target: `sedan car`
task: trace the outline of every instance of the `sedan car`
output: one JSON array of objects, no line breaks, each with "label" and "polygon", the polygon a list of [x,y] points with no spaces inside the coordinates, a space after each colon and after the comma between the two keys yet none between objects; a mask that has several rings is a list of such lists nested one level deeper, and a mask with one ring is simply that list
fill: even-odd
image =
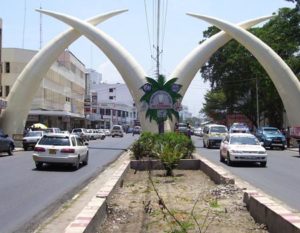
[{"label": "sedan car", "polygon": [[5,152],[9,154],[7,155],[12,155],[15,148],[14,140],[11,138],[0,129],[0,152]]},{"label": "sedan car", "polygon": [[23,136],[23,142],[22,140],[23,146],[23,148],[26,152],[28,149],[29,148],[34,148],[39,139],[46,133],[43,131],[29,131],[25,136],[24,138]]},{"label": "sedan car", "polygon": [[264,147],[268,147],[271,149],[275,148],[273,147],[278,147],[284,150],[287,143],[285,136],[282,133],[278,128],[274,127],[261,127],[257,129],[256,136],[263,144]]},{"label": "sedan car", "polygon": [[259,162],[262,167],[265,167],[267,163],[267,154],[265,149],[254,135],[247,133],[234,133],[226,136],[224,140],[221,142],[220,151],[220,161],[225,163],[225,159],[230,167],[234,162],[248,162],[255,163]]},{"label": "sedan car", "polygon": [[69,134],[70,135],[58,133],[56,134],[45,134],[38,142],[34,148],[33,159],[38,170],[42,168],[44,163],[55,164],[61,163],[66,164],[70,164],[77,170],[81,163],[86,166],[88,163],[88,157],[89,151],[87,145],[89,144],[82,141],[84,140],[77,135]]}]

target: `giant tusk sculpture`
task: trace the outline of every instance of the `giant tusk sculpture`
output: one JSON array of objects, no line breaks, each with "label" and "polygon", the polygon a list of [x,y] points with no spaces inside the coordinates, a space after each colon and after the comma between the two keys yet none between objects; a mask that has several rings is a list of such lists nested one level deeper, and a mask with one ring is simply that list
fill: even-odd
[{"label": "giant tusk sculpture", "polygon": [[[82,35],[73,29],[71,29],[59,35],[50,42],[37,53],[26,66],[21,73],[14,84],[7,98],[9,104],[2,114],[0,121],[0,128],[10,135],[17,134],[22,134],[26,122],[27,116],[30,110],[33,99],[41,84],[41,82],[44,76],[60,54],[73,42]],[[88,22],[94,25],[98,24],[114,16],[126,11],[128,10],[117,10],[88,19]]]},{"label": "giant tusk sculpture", "polygon": [[121,75],[127,86],[133,98],[137,108],[140,114],[140,122],[143,130],[147,131],[158,132],[157,125],[153,122],[151,123],[145,116],[145,111],[142,111],[142,107],[140,101],[143,93],[140,87],[146,83],[146,75],[142,68],[132,56],[117,42],[112,38],[100,30],[89,24],[83,21],[73,17],[49,11],[41,10],[36,10],[38,11],[58,19],[68,24],[77,30],[84,35],[100,48],[112,62]]},{"label": "giant tusk sculpture", "polygon": [[299,104],[300,96],[300,82],[286,63],[267,45],[259,39],[252,34],[245,30],[228,22],[222,21],[218,19],[206,16],[194,14],[189,13],[188,15],[204,20],[214,25],[222,30],[226,32],[243,45],[252,53],[264,68],[270,77],[276,88],[283,102],[287,115],[290,125],[295,126],[300,126],[300,108]]},{"label": "giant tusk sculpture", "polygon": [[[205,41],[192,50],[176,67],[170,76],[170,78],[178,77],[177,83],[183,85],[179,93],[184,96],[190,84],[198,71],[218,49],[225,45],[228,41],[232,39],[231,35],[225,34],[227,33],[223,31],[216,34]],[[243,28],[247,29],[257,24],[269,19],[274,16],[265,16],[259,18],[240,23],[239,26]],[[169,126],[172,130],[174,122],[167,122],[171,125]]]}]

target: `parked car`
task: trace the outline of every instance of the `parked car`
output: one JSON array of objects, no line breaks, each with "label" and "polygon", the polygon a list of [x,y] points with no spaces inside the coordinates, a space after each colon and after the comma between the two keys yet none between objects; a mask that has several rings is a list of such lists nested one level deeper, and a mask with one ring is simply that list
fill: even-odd
[{"label": "parked car", "polygon": [[14,148],[15,150],[15,144],[13,139],[11,138],[0,129],[0,152],[7,152],[9,156],[10,155],[14,154],[13,153]]},{"label": "parked car", "polygon": [[90,139],[90,136],[88,132],[87,133],[87,129],[83,128],[74,128],[71,133],[73,134],[77,134],[82,140],[87,141]]},{"label": "parked car", "polygon": [[221,142],[220,149],[220,161],[225,163],[225,159],[230,167],[234,162],[248,162],[255,163],[259,162],[262,167],[265,167],[267,163],[267,155],[266,150],[255,136],[249,133],[234,133],[226,136],[224,140]]},{"label": "parked car", "polygon": [[45,133],[44,131],[29,131],[25,136],[25,138],[24,136],[22,141],[23,147],[23,148],[26,152],[27,151],[29,147],[30,148],[34,149],[35,146],[38,141]]},{"label": "parked car", "polygon": [[72,134],[52,133],[54,134],[46,134],[39,140],[34,149],[33,158],[37,169],[42,169],[44,163],[48,164],[57,164],[61,163],[66,164],[70,164],[76,169],[78,169],[81,163],[87,166],[88,162],[88,158],[89,151],[87,146],[88,144],[83,141],[78,135]]},{"label": "parked car", "polygon": [[123,129],[121,125],[113,125],[112,129],[111,130],[111,136],[114,137],[116,136],[123,137],[124,135]]},{"label": "parked car", "polygon": [[250,133],[249,127],[244,123],[233,123],[229,129],[229,133]]},{"label": "parked car", "polygon": [[60,128],[48,128],[43,130],[47,133],[60,133],[61,132]]},{"label": "parked car", "polygon": [[228,131],[226,126],[225,125],[213,124],[208,124],[210,125],[206,125],[203,130],[203,147],[206,148],[210,148],[215,147],[219,148],[222,140],[228,135]]},{"label": "parked car", "polygon": [[262,142],[264,147],[268,147],[271,149],[273,149],[273,147],[278,147],[282,149],[283,151],[285,148],[287,143],[286,138],[278,128],[274,127],[261,127],[257,129],[255,136]]},{"label": "parked car", "polygon": [[141,126],[135,126],[133,129],[132,134],[135,135],[136,134],[140,134],[141,132]]}]

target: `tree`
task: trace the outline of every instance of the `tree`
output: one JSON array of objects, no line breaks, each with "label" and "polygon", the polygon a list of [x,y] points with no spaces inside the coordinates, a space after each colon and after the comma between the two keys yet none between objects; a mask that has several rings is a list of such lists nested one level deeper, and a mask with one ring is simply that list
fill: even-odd
[{"label": "tree", "polygon": [[[262,112],[269,120],[271,124],[278,127],[282,127],[282,112],[284,111],[282,102],[275,87],[265,71],[252,54],[247,51],[242,45],[233,40],[217,51],[205,65],[201,69],[202,76],[205,81],[210,81],[211,85],[211,90],[205,98],[206,102],[202,110],[209,116],[212,116],[213,108],[217,108],[213,112],[221,112],[225,114],[238,113],[243,113],[256,125],[257,120],[256,107],[256,80],[258,83],[260,112]],[[257,36],[272,48],[287,63],[298,77],[300,76],[300,55],[299,51],[300,45],[300,16],[295,9],[284,8],[279,10],[278,14],[262,27],[250,29],[250,32]],[[204,33],[204,37],[207,38],[220,31],[214,27],[210,27]]]}]

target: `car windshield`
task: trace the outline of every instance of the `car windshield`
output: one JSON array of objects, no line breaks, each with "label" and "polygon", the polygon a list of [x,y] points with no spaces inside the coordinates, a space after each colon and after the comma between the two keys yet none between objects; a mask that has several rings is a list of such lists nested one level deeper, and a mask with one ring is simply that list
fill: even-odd
[{"label": "car windshield", "polygon": [[242,136],[244,137],[239,136],[241,137],[231,137],[230,142],[230,144],[239,145],[257,145],[259,144],[258,140],[254,137],[250,137],[246,136],[248,137]]},{"label": "car windshield", "polygon": [[114,125],[113,130],[119,130],[122,129],[118,126],[115,126]]},{"label": "car windshield", "polygon": [[29,132],[25,135],[28,137],[42,136],[42,132],[32,131]]},{"label": "car windshield", "polygon": [[278,129],[274,128],[267,128],[269,129],[264,129],[264,132],[268,134],[281,134],[281,133]]},{"label": "car windshield", "polygon": [[66,146],[70,146],[70,142],[69,137],[58,137],[54,136],[48,137],[50,136],[44,136],[39,142],[38,144],[41,145],[49,145]]},{"label": "car windshield", "polygon": [[212,127],[210,131],[212,133],[226,133],[227,131],[225,127],[221,127],[217,126],[216,127]]}]

